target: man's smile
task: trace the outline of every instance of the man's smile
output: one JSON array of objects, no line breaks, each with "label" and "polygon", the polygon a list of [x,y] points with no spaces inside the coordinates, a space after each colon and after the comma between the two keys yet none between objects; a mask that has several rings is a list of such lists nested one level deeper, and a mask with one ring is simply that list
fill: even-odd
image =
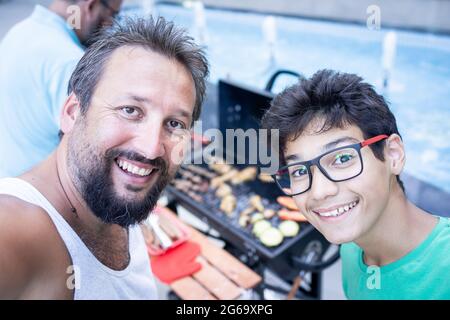
[{"label": "man's smile", "polygon": [[147,164],[140,163],[135,161],[133,161],[119,157],[119,158],[116,159],[116,162],[120,168],[129,173],[140,176],[144,177],[150,175],[155,168]]},{"label": "man's smile", "polygon": [[115,162],[122,173],[126,175],[128,183],[141,185],[146,184],[154,177],[159,170],[159,168],[152,166],[152,165],[130,160],[122,157],[118,157]]}]

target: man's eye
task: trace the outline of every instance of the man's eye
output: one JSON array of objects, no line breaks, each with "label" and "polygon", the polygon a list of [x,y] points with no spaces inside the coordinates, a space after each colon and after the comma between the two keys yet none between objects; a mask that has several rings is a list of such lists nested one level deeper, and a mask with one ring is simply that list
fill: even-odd
[{"label": "man's eye", "polygon": [[182,122],[175,120],[169,120],[168,123],[169,127],[173,129],[185,129],[186,127]]},{"label": "man's eye", "polygon": [[125,116],[130,117],[136,117],[140,116],[140,113],[138,109],[134,107],[128,106],[124,107],[122,107],[121,110],[125,115]]}]

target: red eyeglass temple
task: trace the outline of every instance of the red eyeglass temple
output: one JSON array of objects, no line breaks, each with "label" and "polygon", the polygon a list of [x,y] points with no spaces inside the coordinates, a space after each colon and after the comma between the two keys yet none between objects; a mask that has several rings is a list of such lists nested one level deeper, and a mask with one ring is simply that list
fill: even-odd
[{"label": "red eyeglass temple", "polygon": [[373,137],[369,139],[365,140],[361,142],[361,147],[364,147],[372,144],[382,140],[389,137],[387,136],[389,135],[380,135]]}]

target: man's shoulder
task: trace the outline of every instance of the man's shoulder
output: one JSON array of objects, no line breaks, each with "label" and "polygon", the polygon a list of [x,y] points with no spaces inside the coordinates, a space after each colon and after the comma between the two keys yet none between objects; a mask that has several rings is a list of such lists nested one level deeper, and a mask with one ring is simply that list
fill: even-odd
[{"label": "man's shoulder", "polygon": [[67,60],[79,59],[83,55],[84,51],[76,41],[71,37],[67,30],[43,23],[40,23],[34,19],[28,17],[15,25],[9,30],[1,41],[3,50],[12,54],[17,54],[21,52],[25,55],[28,55],[33,62],[40,59],[47,59],[51,61],[53,57],[66,57]]},{"label": "man's shoulder", "polygon": [[51,234],[46,214],[43,210],[31,204],[9,195],[0,195],[0,264],[2,268],[2,272],[0,275],[0,298],[9,298],[20,297],[36,279],[40,278],[42,273],[50,262],[47,250],[52,250],[50,240]]},{"label": "man's shoulder", "polygon": [[[35,241],[38,239],[44,241],[48,236],[53,226],[50,218],[43,208],[22,200],[14,196],[8,195],[0,194],[0,241],[9,241],[11,246],[18,246],[26,242],[28,247],[39,244],[42,241]],[[18,241],[20,239],[23,241]]]},{"label": "man's shoulder", "polygon": [[31,260],[35,259],[40,260],[52,257],[53,252],[61,247],[61,239],[56,228],[47,212],[43,208],[27,202],[13,196],[0,194],[0,247],[11,252],[13,254],[19,254],[22,258]]}]

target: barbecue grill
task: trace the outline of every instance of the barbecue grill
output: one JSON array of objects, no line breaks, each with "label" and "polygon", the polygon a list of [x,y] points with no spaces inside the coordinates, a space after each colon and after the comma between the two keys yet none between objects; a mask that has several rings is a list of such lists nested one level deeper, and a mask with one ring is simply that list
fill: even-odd
[{"label": "barbecue grill", "polygon": [[[195,201],[191,195],[171,185],[165,189],[169,200],[169,206],[176,212],[176,204],[183,206],[212,228],[220,232],[220,238],[226,242],[226,248],[237,256],[245,263],[262,274],[267,267],[277,274],[280,278],[289,283],[294,283],[300,273],[311,272],[311,278],[308,289],[300,288],[295,295],[300,298],[320,298],[321,274],[322,270],[336,261],[339,256],[337,251],[326,261],[322,261],[324,255],[330,245],[322,235],[309,223],[301,223],[300,230],[296,236],[285,238],[281,244],[275,247],[267,247],[253,234],[250,226],[243,227],[238,223],[239,215],[247,206],[252,195],[257,195],[261,196],[264,207],[270,209],[278,210],[282,207],[276,202],[276,197],[283,195],[274,182],[262,182],[258,178],[244,183],[232,186],[232,191],[237,200],[236,207],[232,214],[227,215],[219,209],[220,201],[212,188],[198,194],[202,201]],[[225,137],[225,130],[230,128],[253,129],[259,128],[259,121],[264,111],[269,105],[273,95],[270,90],[277,76],[283,73],[293,74],[291,72],[278,71],[270,80],[266,90],[259,90],[228,80],[220,80],[218,86],[218,125]],[[237,154],[242,164],[234,164],[235,168],[241,170],[249,166],[249,154],[247,148],[245,154]],[[276,215],[269,220],[275,226],[280,223],[280,218]],[[224,156],[232,150],[226,144],[223,151]],[[281,292],[285,291],[273,286],[265,285],[265,287]],[[207,164],[195,165],[204,169],[208,169]],[[262,296],[264,287],[260,287],[259,292]],[[215,88],[209,87],[209,96]],[[190,166],[181,167],[188,171]]]}]

